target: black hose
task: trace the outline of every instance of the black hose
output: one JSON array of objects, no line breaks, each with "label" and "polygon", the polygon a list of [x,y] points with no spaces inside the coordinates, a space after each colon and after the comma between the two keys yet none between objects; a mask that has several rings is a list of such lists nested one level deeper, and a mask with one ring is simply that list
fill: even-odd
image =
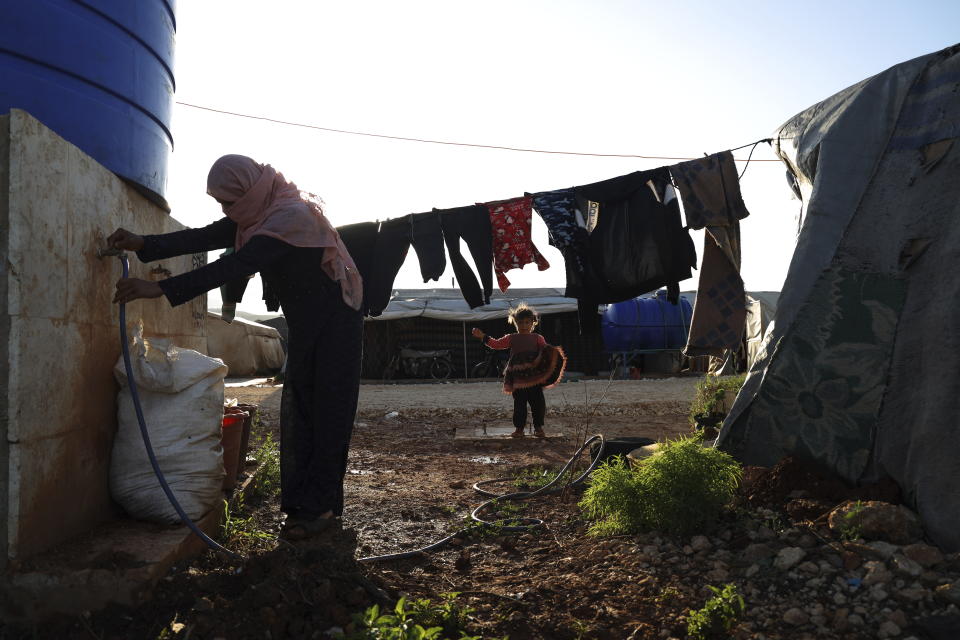
[{"label": "black hose", "polygon": [[[582,483],[596,467],[603,458],[604,437],[599,434],[587,439],[567,462],[554,479],[542,487],[532,492],[517,492],[499,495],[481,488],[483,485],[514,480],[508,476],[474,483],[473,489],[482,495],[491,497],[471,511],[471,519],[481,528],[489,528],[504,532],[523,532],[532,530],[543,525],[543,521],[535,518],[515,518],[491,522],[480,517],[480,511],[501,500],[525,500],[561,491],[566,488]],[[456,538],[476,530],[478,526],[462,527],[462,529],[432,544],[411,551],[359,558],[358,562],[367,563],[407,559],[440,549]],[[586,470],[574,480],[557,487],[560,480],[590,444],[599,440],[600,446],[596,455]]]},{"label": "black hose", "polygon": [[[205,534],[189,517],[184,511],[171,490],[160,468],[152,447],[145,421],[132,368],[126,329],[126,322],[125,303],[120,303],[119,310],[120,336],[124,365],[135,410],[141,434],[147,454],[154,472],[167,498],[181,519],[191,530],[195,534],[213,550],[223,553],[233,558],[243,560],[242,556],[225,548]],[[119,257],[122,264],[122,278],[128,278],[129,267],[126,255],[121,253]]]}]

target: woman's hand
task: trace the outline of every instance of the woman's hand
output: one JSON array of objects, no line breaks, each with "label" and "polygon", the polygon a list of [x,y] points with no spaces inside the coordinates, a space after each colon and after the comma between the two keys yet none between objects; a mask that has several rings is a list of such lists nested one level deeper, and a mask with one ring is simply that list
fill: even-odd
[{"label": "woman's hand", "polygon": [[134,278],[120,278],[116,284],[116,292],[112,303],[128,303],[141,298],[156,298],[162,296],[163,292],[158,283]]},{"label": "woman's hand", "polygon": [[108,247],[112,248],[125,250],[138,251],[142,249],[144,245],[144,241],[143,237],[122,228],[119,228],[107,238]]},{"label": "woman's hand", "polygon": [[486,334],[481,330],[478,328],[474,327],[471,332],[473,336],[473,337],[481,339],[485,338]]}]

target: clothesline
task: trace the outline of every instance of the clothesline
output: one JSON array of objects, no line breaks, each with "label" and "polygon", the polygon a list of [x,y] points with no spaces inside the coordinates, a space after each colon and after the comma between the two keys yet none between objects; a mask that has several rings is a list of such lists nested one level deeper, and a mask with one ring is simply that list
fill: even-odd
[{"label": "clothesline", "polygon": [[[342,134],[430,144],[470,147],[519,152],[596,157],[613,157],[681,161],[697,159],[693,157],[667,156],[658,156],[631,154],[598,153],[539,149],[436,140],[374,133],[341,129],[277,119],[273,118],[224,110],[180,101],[176,101],[176,104],[204,111],[284,125]],[[780,162],[780,159],[733,159],[737,162]],[[770,142],[769,138],[730,149],[737,150],[762,142]]]}]

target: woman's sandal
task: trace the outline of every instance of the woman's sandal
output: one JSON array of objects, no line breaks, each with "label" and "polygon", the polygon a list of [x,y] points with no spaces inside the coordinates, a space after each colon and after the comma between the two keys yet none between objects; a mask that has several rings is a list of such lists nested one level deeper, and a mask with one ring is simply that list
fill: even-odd
[{"label": "woman's sandal", "polygon": [[339,520],[334,517],[318,517],[314,518],[289,518],[284,524],[281,531],[281,535],[284,539],[291,540],[302,540],[319,535],[327,531],[337,528],[339,525]]}]

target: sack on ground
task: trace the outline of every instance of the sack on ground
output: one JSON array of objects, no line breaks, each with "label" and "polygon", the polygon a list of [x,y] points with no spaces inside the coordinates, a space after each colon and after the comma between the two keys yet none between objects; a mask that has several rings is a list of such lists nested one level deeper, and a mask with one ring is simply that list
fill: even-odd
[{"label": "sack on ground", "polygon": [[[188,349],[180,349],[165,339],[145,339],[136,335],[131,351],[132,369],[151,444],[163,475],[184,511],[194,521],[221,503],[224,471],[221,443],[224,384],[227,368],[222,361]],[[179,522],[180,518],[164,493],[150,463],[143,442],[123,362],[122,354],[113,371],[121,387],[118,397],[118,431],[114,442],[110,470],[110,487],[112,496],[133,518],[168,524]]]}]

